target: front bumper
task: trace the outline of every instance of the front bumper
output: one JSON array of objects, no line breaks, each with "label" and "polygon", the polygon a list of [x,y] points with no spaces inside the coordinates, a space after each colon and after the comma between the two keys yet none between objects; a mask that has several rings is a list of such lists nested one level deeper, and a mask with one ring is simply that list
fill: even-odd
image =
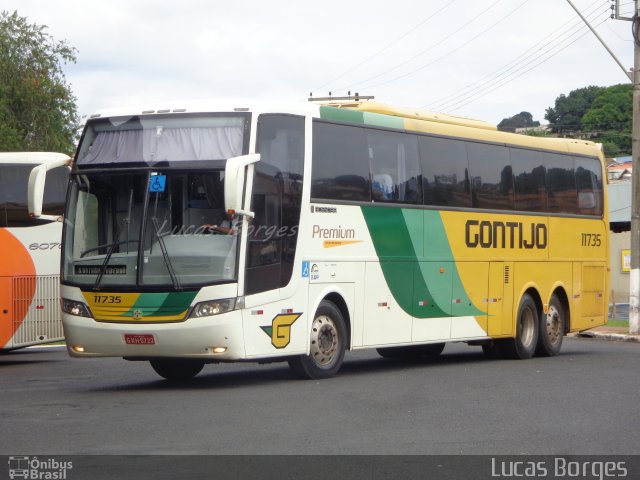
[{"label": "front bumper", "polygon": [[[151,323],[145,324],[97,322],[91,318],[63,314],[63,323],[68,352],[73,357],[122,357],[143,359],[165,357],[198,358],[207,361],[228,361],[246,359],[243,338],[242,316],[240,310],[227,313],[209,317],[193,318],[174,323]],[[125,343],[125,334],[140,334],[153,335],[154,344],[134,345]],[[215,353],[214,349],[226,349],[221,353]]]}]

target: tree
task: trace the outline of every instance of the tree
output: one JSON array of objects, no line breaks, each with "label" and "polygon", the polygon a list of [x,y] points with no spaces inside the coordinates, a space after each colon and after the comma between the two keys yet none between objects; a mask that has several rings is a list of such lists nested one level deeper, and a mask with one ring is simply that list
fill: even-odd
[{"label": "tree", "polygon": [[76,50],[64,41],[55,41],[46,31],[47,27],[29,23],[27,19],[19,16],[15,10],[12,14],[3,10],[0,14],[0,151],[20,150],[25,151],[56,151],[69,153],[73,151],[78,122],[76,100],[62,70],[62,64],[76,62]]},{"label": "tree", "polygon": [[633,104],[633,89],[631,84],[621,84],[605,88],[593,101],[589,109],[582,118],[582,131],[596,133],[598,141],[604,144],[606,156],[618,156],[631,152],[631,139]]},{"label": "tree", "polygon": [[534,121],[531,113],[524,111],[509,118],[504,118],[498,125],[498,129],[502,131],[506,131],[513,132],[518,128],[536,127],[540,126],[540,122]]},{"label": "tree", "polygon": [[555,106],[546,109],[545,119],[549,121],[551,129],[555,133],[574,133],[581,130],[582,126],[582,118],[591,106],[593,101],[604,89],[603,87],[591,86],[571,91],[567,97],[563,94],[556,98]]}]

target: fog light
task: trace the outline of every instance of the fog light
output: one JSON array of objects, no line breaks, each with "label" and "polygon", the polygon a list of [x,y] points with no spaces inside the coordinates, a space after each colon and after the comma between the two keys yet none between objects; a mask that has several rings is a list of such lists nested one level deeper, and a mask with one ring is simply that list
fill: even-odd
[{"label": "fog light", "polygon": [[228,347],[213,347],[212,350],[213,353],[216,354],[221,354],[226,352],[227,348]]},{"label": "fog light", "polygon": [[85,352],[85,348],[82,346],[78,345],[75,345],[71,347],[74,352],[80,353],[84,353]]}]

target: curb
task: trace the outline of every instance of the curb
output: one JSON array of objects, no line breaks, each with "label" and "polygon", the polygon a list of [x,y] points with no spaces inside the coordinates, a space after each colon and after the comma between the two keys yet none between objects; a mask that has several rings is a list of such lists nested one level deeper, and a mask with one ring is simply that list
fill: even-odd
[{"label": "curb", "polygon": [[584,332],[580,332],[575,334],[576,337],[581,338],[590,338],[600,340],[631,342],[640,343],[640,335],[636,335],[615,333],[609,333],[593,332],[588,331]]}]

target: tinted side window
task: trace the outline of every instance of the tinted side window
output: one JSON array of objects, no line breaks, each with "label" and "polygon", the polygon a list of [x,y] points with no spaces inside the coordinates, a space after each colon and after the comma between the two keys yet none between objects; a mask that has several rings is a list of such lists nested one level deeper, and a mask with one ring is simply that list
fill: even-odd
[{"label": "tinted side window", "polygon": [[578,213],[592,215],[601,215],[603,209],[602,172],[600,162],[596,159],[591,158],[575,157],[575,171],[577,191],[578,209]]},{"label": "tinted side window", "polygon": [[469,142],[468,147],[473,207],[490,209],[511,210],[514,204],[513,185],[513,175],[507,148],[502,146],[476,143]]},{"label": "tinted side window", "polygon": [[421,136],[419,140],[420,154],[422,165],[424,205],[458,207],[471,207],[470,187],[466,144],[462,141],[440,138]]},{"label": "tinted side window", "polygon": [[261,161],[256,165],[252,196],[252,208],[256,216],[250,225],[248,235],[246,293],[250,294],[279,288],[288,284],[292,274],[302,198],[304,147],[304,118],[284,115],[261,115],[258,124],[258,151],[261,155]]},{"label": "tinted side window", "polygon": [[30,224],[28,215],[27,198],[27,187],[30,170],[36,165],[30,165],[0,164],[0,226],[6,227],[17,226],[25,226]]},{"label": "tinted side window", "polygon": [[515,209],[518,210],[536,212],[546,212],[547,208],[547,199],[544,160],[544,153],[524,149],[510,148],[510,154],[513,170],[515,189]]},{"label": "tinted side window", "polygon": [[566,155],[552,154],[548,154],[546,162],[548,202],[548,211],[551,213],[567,213],[574,214],[577,210],[577,197],[573,161],[573,157]]},{"label": "tinted side window", "polygon": [[371,194],[369,174],[369,163],[367,155],[367,144],[365,130],[359,127],[340,125],[314,121],[313,128],[313,159],[311,197],[339,200],[366,201],[371,201]]},{"label": "tinted side window", "polygon": [[418,151],[417,138],[413,135],[370,129],[367,132],[367,141],[369,157],[371,167],[372,197],[374,201],[387,201],[405,203],[422,203],[420,169]]},{"label": "tinted side window", "polygon": [[62,166],[48,171],[46,176],[43,205],[43,214],[50,215],[64,215],[64,210],[69,174],[69,168],[66,166]]}]

